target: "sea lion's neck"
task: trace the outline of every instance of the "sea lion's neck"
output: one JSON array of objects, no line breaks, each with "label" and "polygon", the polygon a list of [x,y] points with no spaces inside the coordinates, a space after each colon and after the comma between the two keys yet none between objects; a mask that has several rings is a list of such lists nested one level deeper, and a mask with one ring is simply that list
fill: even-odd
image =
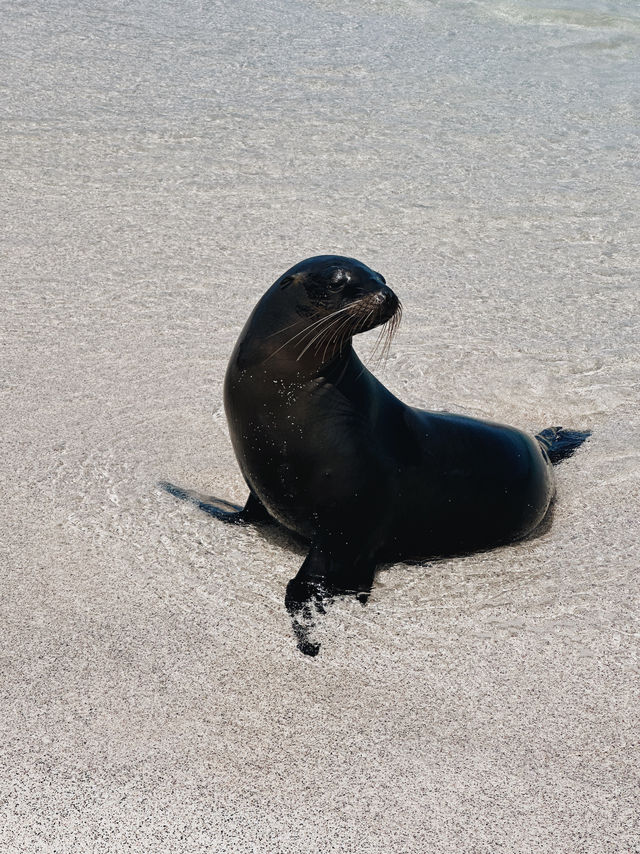
[{"label": "sea lion's neck", "polygon": [[347,377],[355,379],[359,375],[363,374],[366,370],[352,346],[351,339],[343,348],[343,351],[335,356],[331,361],[321,366],[316,374],[316,378],[331,384],[337,386]]}]

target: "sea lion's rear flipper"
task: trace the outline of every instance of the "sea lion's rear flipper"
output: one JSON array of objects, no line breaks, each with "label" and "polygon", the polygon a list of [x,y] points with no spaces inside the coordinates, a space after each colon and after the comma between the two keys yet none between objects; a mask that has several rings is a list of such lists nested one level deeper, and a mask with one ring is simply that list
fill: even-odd
[{"label": "sea lion's rear flipper", "polygon": [[285,605],[290,615],[298,649],[306,655],[316,656],[321,646],[312,636],[317,625],[317,619],[325,614],[327,606],[339,595],[355,595],[364,605],[367,601],[373,581],[375,570],[375,563],[368,561],[364,564],[357,560],[336,558],[322,545],[314,543],[296,576],[288,583],[285,596]]},{"label": "sea lion's rear flipper", "polygon": [[193,490],[182,488],[168,482],[162,481],[158,485],[173,496],[190,502],[206,513],[222,521],[235,524],[244,524],[263,523],[272,521],[267,511],[257,497],[251,492],[244,508],[221,499],[210,496],[205,496]]},{"label": "sea lion's rear flipper", "polygon": [[586,440],[591,435],[590,431],[581,431],[571,430],[560,427],[552,427],[542,431],[535,437],[548,456],[550,461],[554,465],[571,456]]}]

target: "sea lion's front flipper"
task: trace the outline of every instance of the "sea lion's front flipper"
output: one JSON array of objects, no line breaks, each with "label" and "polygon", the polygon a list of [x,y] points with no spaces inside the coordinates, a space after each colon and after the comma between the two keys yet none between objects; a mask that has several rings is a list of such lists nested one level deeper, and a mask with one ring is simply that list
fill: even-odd
[{"label": "sea lion's front flipper", "polygon": [[160,487],[175,497],[189,501],[204,512],[222,521],[234,524],[243,524],[264,523],[273,521],[268,512],[256,496],[251,492],[244,508],[213,496],[205,496],[193,490],[185,489],[164,481],[159,483]]},{"label": "sea lion's front flipper", "polygon": [[327,606],[339,595],[355,595],[363,604],[367,601],[371,588],[375,571],[375,563],[371,561],[363,562],[357,559],[343,557],[337,558],[325,547],[318,543],[314,543],[296,576],[288,583],[285,596],[285,605],[290,615],[299,650],[308,656],[316,656],[321,644],[313,639],[313,632],[317,624],[317,619],[325,614]]},{"label": "sea lion's front flipper", "polygon": [[295,577],[287,585],[285,597],[285,606],[291,618],[293,632],[296,637],[298,649],[305,655],[314,656],[318,654],[321,644],[313,640],[313,631],[316,627],[317,617],[326,614],[326,607],[332,599],[329,589],[328,582],[332,561],[328,554],[318,544],[314,544]]}]

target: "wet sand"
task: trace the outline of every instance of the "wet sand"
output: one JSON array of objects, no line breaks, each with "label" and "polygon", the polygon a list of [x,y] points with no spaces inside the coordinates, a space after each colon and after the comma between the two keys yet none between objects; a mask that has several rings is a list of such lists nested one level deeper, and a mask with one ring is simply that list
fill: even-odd
[{"label": "wet sand", "polygon": [[[4,852],[253,852],[259,854],[529,852],[608,854],[639,851],[638,648],[640,478],[637,97],[640,30],[633,17],[528,17],[503,4],[281,2],[185,5],[180,10],[137,3],[100,7],[78,0],[62,4],[1,5],[8,71],[3,97],[2,409],[0,849]],[[405,304],[404,321],[380,377],[405,402],[507,422],[532,432],[556,424],[593,431],[588,444],[557,470],[558,496],[552,528],[535,540],[468,557],[387,568],[378,575],[369,603],[337,601],[322,622],[322,651],[314,660],[298,653],[283,603],[285,587],[304,558],[300,546],[277,531],[228,528],[156,487],[161,480],[242,504],[247,493],[233,457],[221,404],[222,378],[235,339],[257,298],[288,265],[321,251],[352,255],[381,271]],[[363,359],[373,350],[375,334],[357,342]]]}]

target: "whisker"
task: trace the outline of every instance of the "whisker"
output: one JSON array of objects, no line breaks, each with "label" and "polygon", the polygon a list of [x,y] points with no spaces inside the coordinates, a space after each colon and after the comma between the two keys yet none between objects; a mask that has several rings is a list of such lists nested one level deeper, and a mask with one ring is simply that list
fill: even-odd
[{"label": "whisker", "polygon": [[[319,339],[330,331],[332,327],[332,323],[323,328],[312,337],[297,357],[296,361],[299,361],[309,348]],[[335,320],[335,315],[347,310],[346,308],[332,314],[330,319]],[[344,318],[338,318],[335,324],[339,324]]]},{"label": "whisker", "polygon": [[298,362],[309,348],[315,343],[314,352],[319,352],[320,348],[324,346],[323,361],[326,354],[328,345],[331,341],[336,340],[341,337],[341,347],[344,340],[344,330],[350,326],[351,322],[351,313],[355,307],[357,307],[361,300],[355,300],[343,308],[333,313],[329,316],[332,320],[339,314],[345,312],[349,312],[349,316],[345,318],[339,318],[335,324],[328,324],[321,329],[319,333],[314,335],[297,357]]},{"label": "whisker", "polygon": [[334,354],[337,345],[340,353],[346,340],[354,334],[359,324],[360,320],[357,316],[349,316],[342,324],[338,324],[333,331],[328,337],[323,354],[323,361],[325,361],[328,346],[332,345],[331,353]]},{"label": "whisker", "polygon": [[398,307],[390,320],[385,324],[381,328],[371,355],[375,365],[379,366],[387,361],[390,351],[391,345],[401,321],[402,315],[402,304],[398,300]]},{"label": "whisker", "polygon": [[342,323],[337,325],[329,339],[329,343],[333,343],[333,348],[335,351],[335,346],[339,344],[340,348],[348,336],[348,333],[354,321],[354,316],[348,316]]},{"label": "whisker", "polygon": [[[374,312],[372,308],[366,316],[367,317],[364,317],[359,325],[360,329],[364,329],[369,320],[369,319]],[[358,327],[356,327],[357,331]]]},{"label": "whisker", "polygon": [[[297,341],[302,348],[295,361],[299,361],[311,347],[317,353],[322,352],[322,360],[326,362],[327,356],[332,357],[336,350],[341,352],[346,342],[355,335],[365,330],[375,312],[374,307],[360,317],[356,312],[363,300],[359,299],[325,316],[313,320],[290,337],[266,358],[271,358],[283,349]],[[384,362],[388,357],[393,339],[400,323],[402,312],[402,305],[398,301],[398,307],[392,318],[381,326],[371,357],[377,364]],[[277,335],[297,325],[301,321],[296,321],[269,336]],[[318,317],[316,312],[312,318]]]},{"label": "whisker", "polygon": [[[346,318],[341,318],[341,323],[337,324],[327,331],[327,333],[324,339],[324,348],[322,358],[323,363],[326,359],[327,350],[331,343],[336,340],[338,332],[339,327],[344,324]],[[316,352],[318,352],[320,346],[322,346],[323,341],[321,340],[316,348]]]},{"label": "whisker", "polygon": [[[291,328],[297,325],[300,322],[299,319],[286,326],[265,337],[269,338],[274,337]],[[313,318],[318,316],[319,312],[314,312],[310,317]]]},{"label": "whisker", "polygon": [[[314,331],[317,327],[334,319],[335,316],[347,310],[348,306],[344,308],[339,309],[329,315],[325,316],[303,328],[303,329],[288,339],[278,348],[270,354],[268,358],[272,357],[285,347],[301,336],[304,336]],[[285,327],[283,331],[291,327]]]},{"label": "whisker", "polygon": [[371,358],[375,360],[379,355],[380,350],[382,341],[386,333],[387,328],[385,324],[379,328],[374,347],[371,353]]}]

